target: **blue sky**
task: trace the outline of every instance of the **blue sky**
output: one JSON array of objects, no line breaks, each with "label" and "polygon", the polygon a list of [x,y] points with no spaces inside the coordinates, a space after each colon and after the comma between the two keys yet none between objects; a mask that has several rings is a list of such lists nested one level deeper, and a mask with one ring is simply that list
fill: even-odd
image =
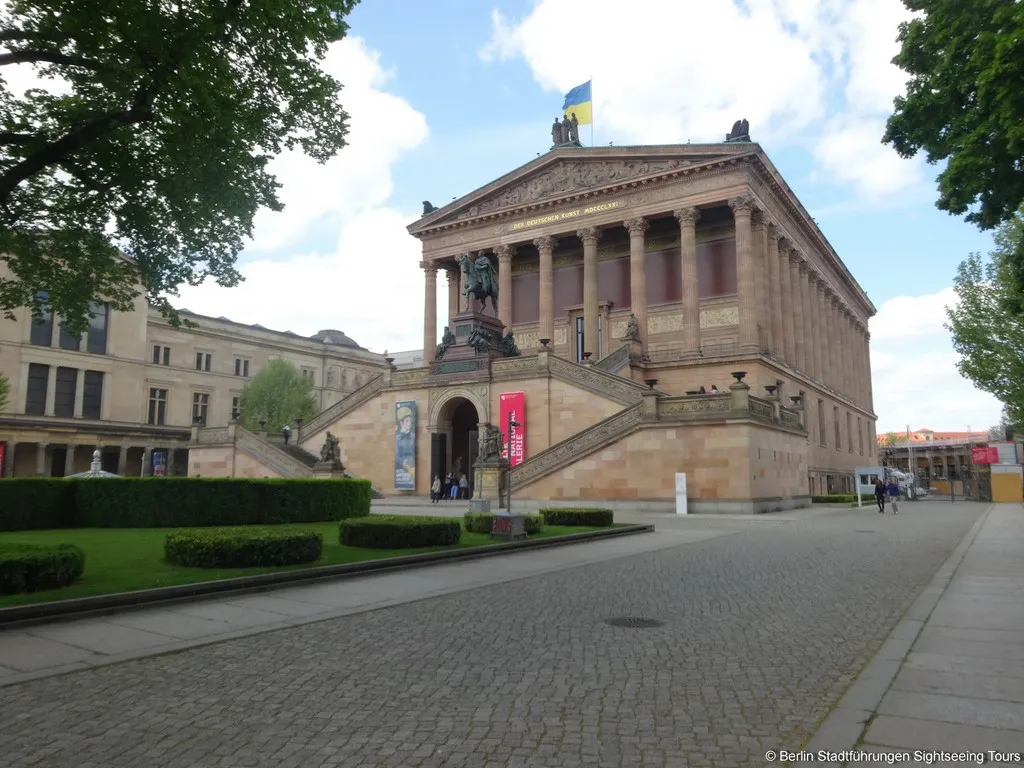
[{"label": "blue sky", "polygon": [[[230,292],[206,286],[183,291],[181,305],[306,334],[327,327],[340,328],[374,351],[419,347],[423,294],[417,243],[403,232],[425,199],[441,206],[549,150],[550,121],[559,113],[564,92],[594,75],[595,144],[716,142],[741,116],[881,312],[872,322],[875,396],[880,432],[906,426],[957,429],[986,427],[998,420],[998,404],[960,379],[942,322],[956,265],[972,250],[988,251],[992,238],[935,208],[934,169],[919,161],[904,161],[879,142],[885,118],[903,78],[889,62],[895,50],[896,25],[906,14],[899,0],[746,0],[742,5],[724,0],[632,0],[629,4],[556,0],[490,2],[479,0],[366,0],[350,15],[351,33],[324,65],[346,85],[341,104],[352,114],[352,145],[324,167],[289,156],[279,162],[286,212],[259,218],[255,240],[241,261],[248,283]],[[365,287],[382,263],[406,286],[387,304]]]}]

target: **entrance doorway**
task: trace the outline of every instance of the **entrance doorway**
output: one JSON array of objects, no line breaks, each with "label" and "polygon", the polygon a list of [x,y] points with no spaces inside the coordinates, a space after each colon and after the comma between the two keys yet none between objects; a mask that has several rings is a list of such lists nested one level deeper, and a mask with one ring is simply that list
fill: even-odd
[{"label": "entrance doorway", "polygon": [[435,432],[431,436],[431,482],[435,476],[443,478],[449,472],[465,473],[469,486],[469,496],[473,497],[474,479],[472,468],[478,455],[478,430],[479,418],[476,408],[467,398],[455,398],[443,407]]}]

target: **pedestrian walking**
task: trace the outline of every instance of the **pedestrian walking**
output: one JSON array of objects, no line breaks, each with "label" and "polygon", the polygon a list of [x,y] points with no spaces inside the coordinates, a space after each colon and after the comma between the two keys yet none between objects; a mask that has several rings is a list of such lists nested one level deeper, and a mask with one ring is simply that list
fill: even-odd
[{"label": "pedestrian walking", "polygon": [[463,499],[469,499],[469,486],[467,477],[465,473],[463,473],[460,478],[459,483],[459,487],[460,497]]},{"label": "pedestrian walking", "polygon": [[887,492],[890,498],[894,514],[898,514],[898,501],[900,494],[900,490],[895,478],[890,478],[887,488]]},{"label": "pedestrian walking", "polygon": [[440,499],[441,485],[440,477],[435,474],[431,487],[431,499],[432,503],[438,503]]},{"label": "pedestrian walking", "polygon": [[881,479],[880,478],[876,478],[874,489],[876,501],[879,513],[884,514],[886,488]]},{"label": "pedestrian walking", "polygon": [[283,428],[282,431],[283,440],[285,445],[289,444],[291,434],[291,430],[290,426],[286,424]]}]

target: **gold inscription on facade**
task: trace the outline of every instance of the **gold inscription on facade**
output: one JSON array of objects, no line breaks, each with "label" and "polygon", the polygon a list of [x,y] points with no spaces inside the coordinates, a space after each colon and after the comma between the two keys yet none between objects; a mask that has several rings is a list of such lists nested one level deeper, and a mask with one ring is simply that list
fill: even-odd
[{"label": "gold inscription on facade", "polygon": [[511,224],[510,230],[515,231],[527,228],[574,218],[604,211],[616,209],[622,206],[622,200],[609,202],[535,218]]}]

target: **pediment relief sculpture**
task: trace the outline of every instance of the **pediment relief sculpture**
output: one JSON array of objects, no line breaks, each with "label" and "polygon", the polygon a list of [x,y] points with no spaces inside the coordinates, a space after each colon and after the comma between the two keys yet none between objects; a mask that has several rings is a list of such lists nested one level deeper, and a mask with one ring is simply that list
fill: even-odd
[{"label": "pediment relief sculpture", "polygon": [[506,208],[529,204],[566,194],[594,189],[618,182],[639,178],[689,165],[691,159],[675,158],[663,160],[638,160],[562,162],[473,205],[458,215],[458,219],[470,218]]}]

